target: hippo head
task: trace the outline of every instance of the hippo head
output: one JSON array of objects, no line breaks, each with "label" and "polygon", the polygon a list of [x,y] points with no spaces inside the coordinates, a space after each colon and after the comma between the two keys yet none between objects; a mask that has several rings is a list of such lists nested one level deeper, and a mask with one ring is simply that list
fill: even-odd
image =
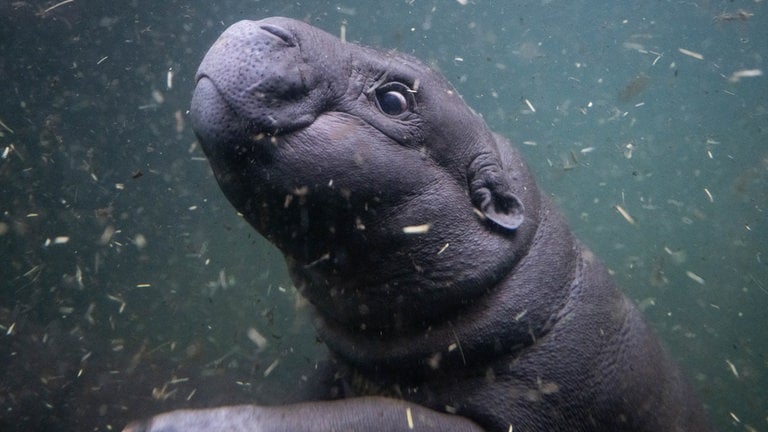
[{"label": "hippo head", "polygon": [[412,57],[396,52],[384,52],[345,42],[297,20],[272,18],[260,21],[240,21],[226,30],[207,53],[198,71],[191,112],[194,129],[225,195],[246,220],[283,252],[296,286],[316,307],[322,318],[363,332],[406,332],[444,319],[492,287],[512,269],[529,245],[537,222],[526,213],[536,209],[538,198],[527,170],[501,139],[491,132],[442,76]]}]

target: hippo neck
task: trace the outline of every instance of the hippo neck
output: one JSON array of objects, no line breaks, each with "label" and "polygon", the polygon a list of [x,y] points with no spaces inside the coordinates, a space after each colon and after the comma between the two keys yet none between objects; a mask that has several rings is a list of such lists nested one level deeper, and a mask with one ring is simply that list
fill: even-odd
[{"label": "hippo neck", "polygon": [[575,242],[561,216],[547,199],[543,198],[538,217],[538,228],[527,253],[498,285],[460,311],[420,332],[383,339],[376,339],[367,334],[349,328],[316,314],[315,324],[321,337],[340,360],[357,369],[375,371],[390,369],[411,371],[417,376],[428,376],[438,368],[449,371],[470,364],[483,363],[530,346],[549,332],[556,322],[566,302],[581,265],[580,248]]}]

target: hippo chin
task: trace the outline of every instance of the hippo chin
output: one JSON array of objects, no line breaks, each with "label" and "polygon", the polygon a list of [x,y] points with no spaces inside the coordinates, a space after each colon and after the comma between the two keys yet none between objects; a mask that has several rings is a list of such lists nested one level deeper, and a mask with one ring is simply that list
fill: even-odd
[{"label": "hippo chin", "polygon": [[259,21],[241,21],[228,28],[209,50],[198,70],[191,111],[193,126],[224,194],[250,224],[283,252],[297,290],[312,303],[317,330],[333,354],[318,383],[327,383],[303,403],[270,408],[252,405],[172,412],[127,426],[129,431],[280,430],[654,431],[706,431],[711,429],[701,405],[636,308],[614,286],[602,264],[572,236],[559,212],[538,190],[518,151],[506,139],[492,132],[442,76],[408,55],[350,44],[302,22],[284,18],[271,18]]}]

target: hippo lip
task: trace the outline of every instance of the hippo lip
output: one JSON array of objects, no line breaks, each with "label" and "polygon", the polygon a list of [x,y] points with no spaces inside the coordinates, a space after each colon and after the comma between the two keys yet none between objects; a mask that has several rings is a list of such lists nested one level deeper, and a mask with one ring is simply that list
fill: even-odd
[{"label": "hippo lip", "polygon": [[[313,113],[297,113],[293,116],[280,119],[268,114],[266,114],[257,119],[242,110],[235,101],[230,100],[227,93],[220,89],[215,79],[205,73],[198,73],[196,77],[196,90],[204,82],[209,83],[213,90],[229,112],[240,119],[246,126],[246,128],[251,135],[265,134],[268,136],[283,136],[305,128],[313,123],[317,116]],[[247,91],[251,92],[259,86],[258,82],[249,86]]]}]

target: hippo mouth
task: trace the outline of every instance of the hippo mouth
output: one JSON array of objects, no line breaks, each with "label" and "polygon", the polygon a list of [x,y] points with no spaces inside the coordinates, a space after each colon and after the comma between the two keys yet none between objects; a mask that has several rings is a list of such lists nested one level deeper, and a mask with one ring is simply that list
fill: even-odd
[{"label": "hippo mouth", "polygon": [[[220,90],[215,80],[204,74],[197,76],[197,82],[193,97],[193,122],[198,133],[217,128],[216,120],[227,120],[227,123],[236,122],[241,126],[236,130],[245,131],[252,138],[272,137],[286,135],[311,125],[317,116],[310,113],[298,113],[292,116],[266,109],[254,110],[250,106],[239,103],[238,99],[231,99],[227,93]],[[208,107],[217,106],[221,118],[206,116],[195,115],[194,108],[199,105],[194,102],[199,100],[204,100]],[[267,94],[259,90],[261,82],[249,86],[244,92],[253,95],[253,99],[265,99]],[[288,99],[280,99],[283,103]],[[262,106],[266,108],[266,104]]]}]

